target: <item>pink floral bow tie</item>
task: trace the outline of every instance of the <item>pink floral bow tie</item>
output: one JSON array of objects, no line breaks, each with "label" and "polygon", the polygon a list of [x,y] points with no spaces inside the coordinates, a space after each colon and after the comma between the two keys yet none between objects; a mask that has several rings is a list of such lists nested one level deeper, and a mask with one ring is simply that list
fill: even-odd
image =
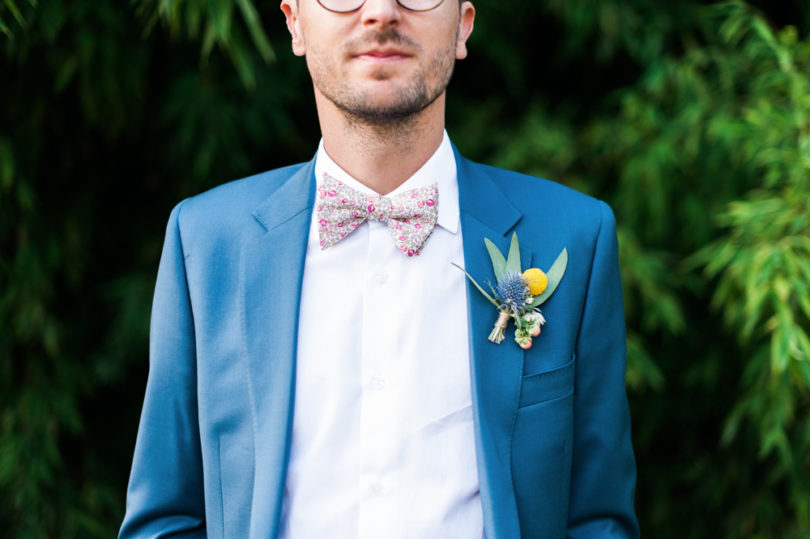
[{"label": "pink floral bow tie", "polygon": [[322,182],[318,187],[316,206],[321,249],[326,249],[350,234],[365,220],[374,220],[386,223],[398,248],[407,256],[418,255],[421,248],[435,226],[437,220],[438,200],[438,189],[436,184],[406,191],[389,197],[373,194],[369,195],[361,193],[324,173]]}]

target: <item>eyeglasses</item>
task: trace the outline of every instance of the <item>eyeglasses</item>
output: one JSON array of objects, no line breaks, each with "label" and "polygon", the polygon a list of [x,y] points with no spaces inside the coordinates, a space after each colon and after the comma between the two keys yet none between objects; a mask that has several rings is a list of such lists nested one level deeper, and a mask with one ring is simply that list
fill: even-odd
[{"label": "eyeglasses", "polygon": [[[348,13],[360,9],[366,0],[317,0],[320,5],[327,10],[338,13]],[[410,11],[422,12],[431,10],[439,6],[445,0],[397,0],[397,3],[403,8]]]}]

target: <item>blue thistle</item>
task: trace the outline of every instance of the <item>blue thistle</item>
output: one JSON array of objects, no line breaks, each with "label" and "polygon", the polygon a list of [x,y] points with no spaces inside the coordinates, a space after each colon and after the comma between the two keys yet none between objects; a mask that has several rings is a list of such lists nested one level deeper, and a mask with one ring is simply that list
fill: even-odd
[{"label": "blue thistle", "polygon": [[503,278],[498,282],[497,291],[497,295],[501,302],[501,308],[516,313],[525,306],[525,301],[529,293],[529,289],[523,281],[522,276],[519,272],[510,272],[503,275]]}]

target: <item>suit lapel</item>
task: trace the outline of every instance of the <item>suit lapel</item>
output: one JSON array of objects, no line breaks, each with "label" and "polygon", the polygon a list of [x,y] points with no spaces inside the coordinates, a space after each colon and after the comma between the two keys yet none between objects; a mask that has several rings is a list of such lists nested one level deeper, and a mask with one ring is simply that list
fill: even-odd
[{"label": "suit lapel", "polygon": [[273,537],[277,534],[286,478],[286,467],[291,437],[294,395],[299,303],[315,187],[313,161],[300,168],[254,211],[254,217],[267,231],[260,239],[243,246],[240,263],[240,292],[242,308],[242,337],[245,349],[256,446],[254,489],[250,537]]},{"label": "suit lapel", "polygon": [[[267,231],[261,238],[243,246],[240,263],[240,296],[242,307],[242,336],[245,349],[256,446],[254,490],[250,530],[250,537],[276,537],[284,493],[292,426],[299,305],[308,236],[315,190],[312,160],[296,172],[254,211],[254,217]],[[523,366],[523,352],[511,339],[511,332],[500,346],[486,340],[497,316],[496,310],[468,282],[467,289],[472,388],[478,470],[486,534],[489,539],[507,539],[520,536],[519,524],[512,477],[510,448],[517,410]],[[477,279],[494,281],[491,264],[483,243],[486,236],[503,251],[507,252],[512,230],[522,217],[483,167],[463,159],[454,146],[458,172],[460,215],[466,269]],[[532,254],[521,248],[522,266],[528,268]]]},{"label": "suit lapel", "polygon": [[[524,352],[511,340],[511,326],[505,341],[499,345],[489,342],[487,338],[497,317],[497,310],[468,281],[467,288],[473,405],[479,478],[486,534],[491,539],[520,537],[519,523],[513,485],[510,448],[517,411],[523,366]],[[483,167],[466,160],[454,148],[458,174],[461,225],[466,270],[480,282],[489,280],[495,283],[491,263],[483,242],[484,238],[489,238],[506,254],[511,236],[510,232],[521,218],[521,214],[505,196]],[[527,267],[530,262],[530,254],[521,249],[522,266]]]}]

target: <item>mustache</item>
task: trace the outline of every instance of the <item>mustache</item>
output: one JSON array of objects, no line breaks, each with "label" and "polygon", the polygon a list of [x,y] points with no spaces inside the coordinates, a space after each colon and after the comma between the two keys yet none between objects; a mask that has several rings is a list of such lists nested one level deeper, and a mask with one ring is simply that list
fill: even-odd
[{"label": "mustache", "polygon": [[407,52],[421,50],[419,43],[412,39],[399,33],[395,27],[390,27],[380,31],[374,30],[367,32],[355,39],[347,43],[346,49],[353,53],[360,52],[374,45],[384,45],[388,43],[392,43],[402,48]]}]

